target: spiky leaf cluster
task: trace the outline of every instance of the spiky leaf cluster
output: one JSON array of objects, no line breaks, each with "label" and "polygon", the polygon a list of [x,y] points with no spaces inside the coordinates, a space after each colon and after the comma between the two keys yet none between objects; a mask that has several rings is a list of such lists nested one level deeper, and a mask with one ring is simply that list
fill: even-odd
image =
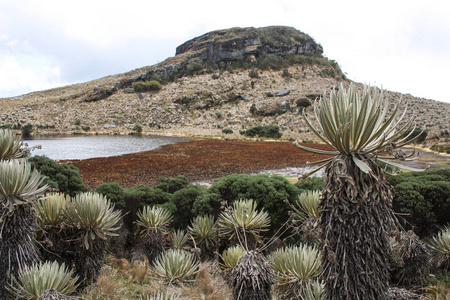
[{"label": "spiky leaf cluster", "polygon": [[184,230],[176,230],[174,231],[173,231],[170,237],[170,242],[171,248],[176,249],[183,249],[187,247],[187,243],[189,239],[189,237],[188,236]]},{"label": "spiky leaf cluster", "polygon": [[218,221],[221,236],[228,236],[230,239],[236,236],[242,244],[246,244],[245,241],[248,235],[252,236],[256,241],[260,241],[261,238],[260,233],[268,230],[270,223],[270,218],[268,213],[262,210],[258,212],[256,202],[250,199],[242,199],[234,202],[232,207],[229,208],[220,215]]},{"label": "spiky leaf cluster", "polygon": [[75,292],[78,285],[76,284],[78,277],[74,276],[74,272],[65,266],[65,264],[60,264],[56,262],[46,262],[23,267],[17,278],[14,279],[14,284],[11,288],[12,293],[19,298],[28,299],[37,299],[45,290],[54,289],[62,294],[69,295]]},{"label": "spiky leaf cluster", "polygon": [[294,203],[291,207],[293,209],[296,219],[297,217],[300,221],[304,221],[309,218],[318,219],[320,211],[320,191],[307,191],[300,194]]},{"label": "spiky leaf cluster", "polygon": [[162,233],[166,232],[168,227],[171,222],[173,217],[171,212],[165,208],[161,207],[153,206],[145,206],[142,210],[138,211],[137,215],[138,219],[136,222],[141,228],[141,236],[145,237],[153,232],[163,231]]},{"label": "spiky leaf cluster", "polygon": [[147,295],[144,299],[141,295],[140,300],[178,300],[180,296],[180,295],[172,293],[171,294],[167,293],[159,292],[151,296]]},{"label": "spiky leaf cluster", "polygon": [[207,215],[203,216],[199,216],[195,218],[192,222],[190,226],[188,226],[188,231],[193,237],[198,246],[200,247],[209,249],[216,246],[218,241],[218,232],[216,223],[212,215]]},{"label": "spiky leaf cluster", "polygon": [[23,156],[26,152],[26,149],[22,148],[23,146],[23,142],[19,137],[15,135],[15,133],[7,129],[0,129],[0,160],[7,160],[19,158]]},{"label": "spiky leaf cluster", "polygon": [[80,233],[80,241],[82,242],[82,246],[87,250],[94,245],[96,239],[105,240],[110,236],[118,236],[115,232],[121,227],[117,225],[121,217],[120,211],[115,211],[112,203],[101,194],[87,192],[89,193],[85,193],[77,194],[67,206],[64,211],[64,219],[67,224],[82,230]]},{"label": "spiky leaf cluster", "polygon": [[[395,120],[399,106],[398,102],[389,116],[389,103],[376,88],[365,87],[361,95],[352,84],[346,91],[342,85],[339,90],[333,89],[328,98],[325,93],[323,97],[314,103],[314,112],[318,125],[318,129],[313,126],[303,111],[303,118],[313,133],[335,151],[329,151],[314,149],[294,143],[299,148],[315,153],[333,155],[343,154],[351,156],[357,167],[366,173],[370,173],[371,169],[364,160],[364,156],[378,153],[390,148],[398,148],[412,142],[411,135],[415,127],[411,119],[403,123],[402,122],[406,112],[406,107],[399,120]],[[322,167],[329,163],[333,157],[316,162]],[[384,159],[393,157],[377,157],[381,161],[392,165],[399,166]]]},{"label": "spiky leaf cluster", "polygon": [[44,180],[36,170],[32,170],[31,165],[25,160],[11,160],[9,161],[0,161],[0,205],[12,212],[17,205],[27,205],[34,201],[41,194],[47,189],[47,185],[42,184]]},{"label": "spiky leaf cluster", "polygon": [[239,260],[245,253],[246,252],[244,248],[238,245],[237,246],[233,246],[226,249],[221,255],[222,263],[219,263],[222,268],[225,269],[233,269],[237,264]]},{"label": "spiky leaf cluster", "polygon": [[43,197],[38,200],[35,205],[36,215],[36,225],[40,228],[44,228],[55,227],[61,224],[64,210],[67,205],[70,201],[70,197],[62,193],[51,193]]},{"label": "spiky leaf cluster", "polygon": [[438,262],[439,263],[447,263],[446,268],[450,267],[450,226],[445,226],[437,235],[433,237],[430,243],[435,255]]},{"label": "spiky leaf cluster", "polygon": [[274,277],[278,293],[282,299],[288,299],[297,298],[307,293],[307,287],[309,292],[314,292],[311,289],[315,279],[321,274],[321,255],[319,250],[314,247],[306,245],[296,246],[288,247],[274,251],[269,258],[270,265],[274,271]]},{"label": "spiky leaf cluster", "polygon": [[155,260],[154,265],[154,271],[157,276],[162,278],[169,283],[191,281],[193,277],[199,270],[199,262],[195,260],[195,257],[191,254],[185,251],[176,249],[170,249],[163,253]]}]

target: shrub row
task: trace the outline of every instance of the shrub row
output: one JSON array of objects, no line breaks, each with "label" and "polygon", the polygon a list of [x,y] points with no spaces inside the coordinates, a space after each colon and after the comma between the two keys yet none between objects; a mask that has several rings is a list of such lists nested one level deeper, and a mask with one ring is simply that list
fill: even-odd
[{"label": "shrub row", "polygon": [[274,125],[267,125],[263,126],[258,126],[245,130],[241,130],[239,134],[244,135],[249,137],[253,137],[257,136],[259,137],[276,138],[281,138],[282,134],[280,131],[278,126]]}]

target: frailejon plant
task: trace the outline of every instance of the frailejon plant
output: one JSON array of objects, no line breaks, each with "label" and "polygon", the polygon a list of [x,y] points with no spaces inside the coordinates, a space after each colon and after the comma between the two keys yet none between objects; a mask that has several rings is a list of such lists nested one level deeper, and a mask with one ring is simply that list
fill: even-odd
[{"label": "frailejon plant", "polygon": [[193,237],[195,241],[197,246],[201,249],[201,253],[203,258],[211,257],[213,253],[218,245],[218,231],[216,223],[212,215],[205,215],[203,216],[199,216],[194,219],[191,224],[187,229],[189,234]]},{"label": "frailejon plant", "polygon": [[175,249],[186,250],[188,247],[189,236],[188,235],[184,230],[176,230],[172,232],[170,236],[170,244],[171,248]]},{"label": "frailejon plant", "polygon": [[307,288],[312,288],[312,286],[321,273],[321,255],[319,250],[314,247],[306,245],[296,246],[288,247],[274,251],[269,258],[270,265],[274,271],[274,276],[276,287],[276,291],[280,299],[297,299],[304,296]]},{"label": "frailejon plant", "polygon": [[[393,189],[386,180],[383,169],[377,164],[377,160],[396,166],[402,166],[386,159],[391,157],[380,156],[380,152],[390,152],[411,142],[407,133],[412,133],[414,126],[411,119],[403,123],[406,107],[400,119],[395,119],[399,105],[395,105],[390,116],[388,100],[374,88],[365,87],[362,93],[358,92],[353,84],[347,90],[341,85],[338,91],[332,90],[329,97],[325,94],[322,98],[314,103],[314,114],[319,127],[314,127],[303,112],[303,117],[310,129],[326,144],[334,150],[328,151],[314,149],[295,143],[300,148],[309,151],[332,156],[316,163],[320,165],[315,171],[326,166],[324,178],[325,186],[322,194],[320,224],[323,238],[322,245],[324,278],[326,282],[326,299],[388,299],[386,294],[389,278],[387,253],[388,245],[387,233],[397,229],[397,222],[392,210]],[[396,157],[400,157],[401,152],[397,152]]]},{"label": "frailejon plant", "polygon": [[162,253],[154,262],[154,271],[157,276],[162,278],[170,284],[178,282],[185,282],[192,281],[195,275],[199,270],[199,263],[193,255],[183,250],[174,249],[170,249],[167,251]]},{"label": "frailejon plant", "polygon": [[0,299],[8,299],[12,296],[5,288],[7,285],[12,283],[13,277],[17,276],[19,271],[37,260],[37,252],[34,243],[34,225],[35,221],[34,206],[35,202],[41,194],[45,192],[47,186],[43,184],[43,180],[38,172],[31,169],[31,165],[25,160],[21,159],[16,159],[8,161],[0,160]]},{"label": "frailejon plant", "polygon": [[6,129],[0,129],[0,160],[8,160],[22,157],[26,153],[26,149],[23,148],[23,141],[10,130]]},{"label": "frailejon plant", "polygon": [[142,210],[138,211],[137,216],[138,218],[137,223],[141,229],[140,233],[142,241],[142,245],[145,253],[150,263],[164,251],[164,244],[165,240],[164,236],[167,232],[169,226],[172,220],[172,213],[168,210],[166,208],[154,206],[145,206]]},{"label": "frailejon plant", "polygon": [[79,278],[79,287],[82,288],[97,281],[105,256],[108,237],[117,236],[116,232],[120,227],[121,212],[114,210],[114,206],[105,197],[100,194],[90,192],[78,194],[72,199],[58,193],[50,194],[45,198],[40,200],[36,207],[37,219],[36,229],[38,238],[43,248],[41,254],[44,260],[50,261],[55,260],[73,267]]},{"label": "frailejon plant", "polygon": [[445,226],[439,233],[432,238],[430,244],[434,253],[435,259],[438,265],[443,265],[448,270],[450,267],[450,226]]},{"label": "frailejon plant", "polygon": [[222,262],[219,262],[220,266],[224,269],[226,270],[230,270],[234,268],[237,264],[239,260],[245,253],[246,252],[244,248],[239,245],[235,246],[232,246],[223,251],[221,258]]},{"label": "frailejon plant", "polygon": [[53,262],[49,262],[36,264],[32,266],[27,266],[22,269],[14,280],[14,284],[10,288],[12,292],[16,297],[26,299],[37,299],[46,290],[55,289],[60,293],[66,295],[73,294],[76,290],[78,277],[74,276],[74,272],[65,266],[65,264],[60,265],[57,261]]},{"label": "frailejon plant", "polygon": [[290,205],[292,210],[292,219],[291,219],[293,230],[296,234],[300,235],[302,241],[309,244],[315,244],[320,242],[320,230],[318,227],[319,223],[320,205],[320,191],[307,191],[300,194],[294,203]]},{"label": "frailejon plant", "polygon": [[262,242],[261,232],[268,231],[270,224],[270,218],[268,213],[263,210],[259,211],[257,209],[257,204],[253,200],[242,199],[234,202],[232,207],[228,207],[218,218],[219,230],[220,236],[227,237],[230,239],[234,239],[246,249],[251,248]]}]

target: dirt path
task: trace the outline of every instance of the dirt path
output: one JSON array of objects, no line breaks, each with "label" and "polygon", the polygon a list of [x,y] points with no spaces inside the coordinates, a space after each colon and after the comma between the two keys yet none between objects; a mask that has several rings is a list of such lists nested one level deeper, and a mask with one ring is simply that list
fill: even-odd
[{"label": "dirt path", "polygon": [[[159,182],[161,176],[171,176],[184,175],[192,181],[211,179],[235,173],[252,173],[264,170],[305,166],[306,162],[318,160],[325,157],[304,151],[296,147],[290,142],[262,142],[230,141],[210,139],[192,139],[191,141],[163,146],[155,150],[113,157],[88,159],[80,161],[70,161],[79,168],[84,181],[89,187],[94,188],[99,184],[105,182],[118,182],[122,187],[127,188],[140,184],[153,185]],[[324,149],[325,145],[314,145],[314,147]]]}]

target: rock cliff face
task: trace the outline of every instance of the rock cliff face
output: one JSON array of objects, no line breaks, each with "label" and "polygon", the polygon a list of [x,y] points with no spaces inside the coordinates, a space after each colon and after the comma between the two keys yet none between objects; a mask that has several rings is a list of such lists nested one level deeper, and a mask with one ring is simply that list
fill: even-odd
[{"label": "rock cliff face", "polygon": [[190,52],[192,56],[210,62],[214,68],[220,62],[225,62],[240,59],[244,56],[257,57],[264,54],[286,55],[291,54],[322,54],[323,50],[321,46],[314,41],[311,37],[291,27],[279,26],[271,26],[260,28],[234,28],[226,30],[217,30],[192,39],[177,47],[176,51],[176,55]]}]

